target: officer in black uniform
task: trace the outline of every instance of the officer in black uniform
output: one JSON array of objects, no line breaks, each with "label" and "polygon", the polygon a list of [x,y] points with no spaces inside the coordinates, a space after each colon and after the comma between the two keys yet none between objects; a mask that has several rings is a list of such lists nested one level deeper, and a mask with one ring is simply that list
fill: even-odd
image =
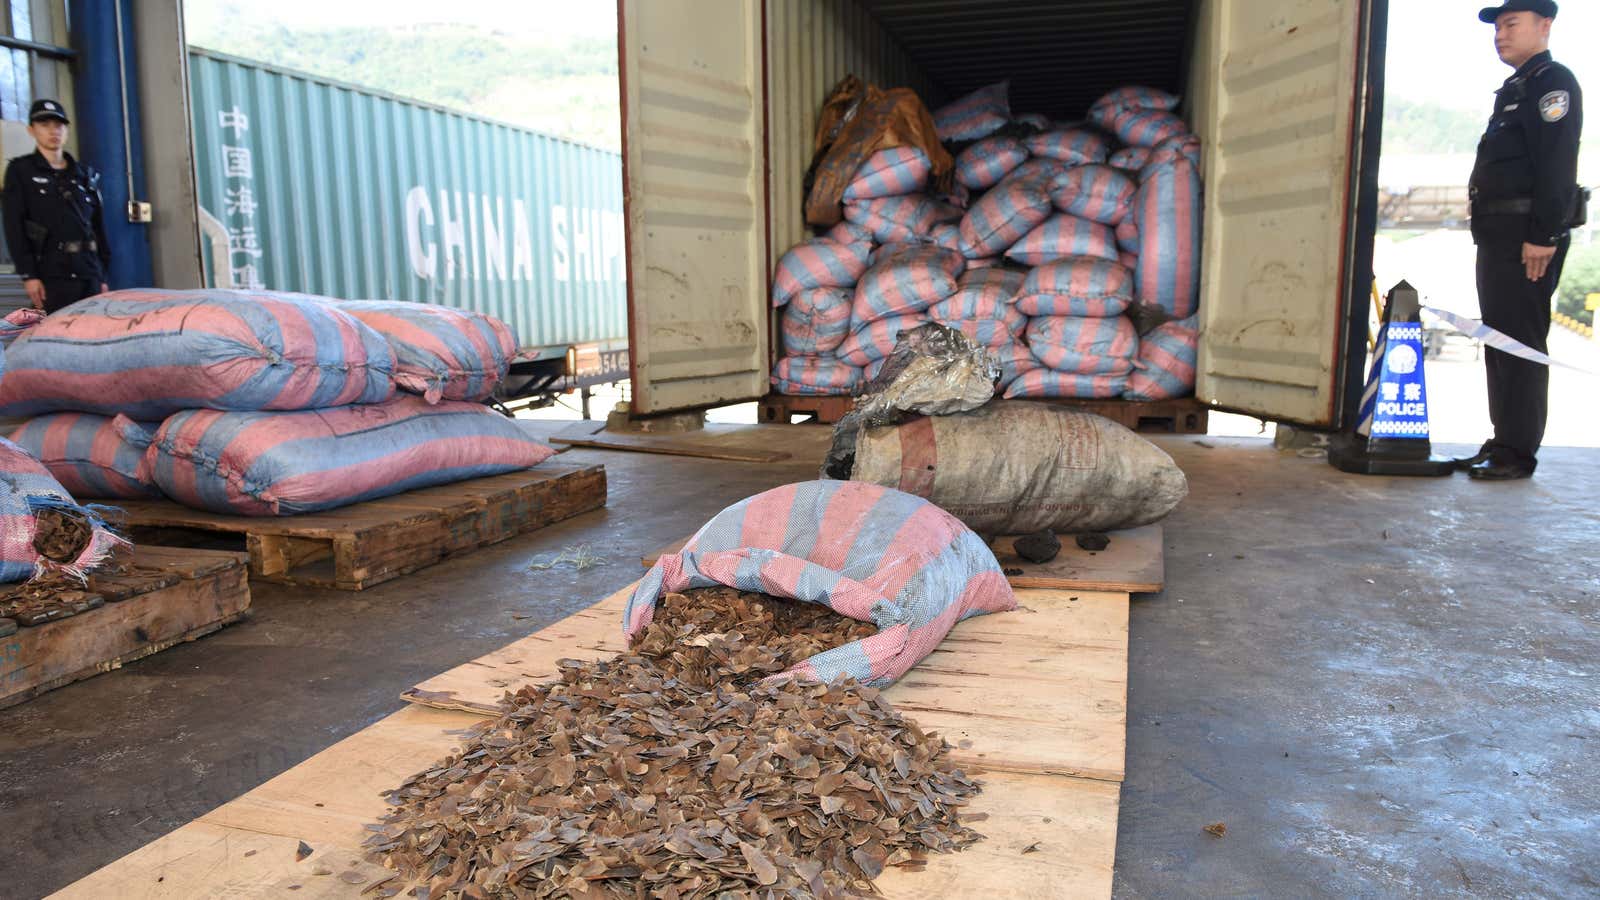
[{"label": "officer in black uniform", "polygon": [[[1507,0],[1501,6],[1482,9],[1479,19],[1495,25],[1495,45],[1501,60],[1516,70],[1498,91],[1492,118],[1479,146],[1470,185],[1472,234],[1477,247],[1477,286],[1483,323],[1542,353],[1547,351],[1552,299],[1568,249],[1569,229],[1584,222],[1586,201],[1577,184],[1577,163],[1582,124],[1581,88],[1568,68],[1553,61],[1547,45],[1558,5],[1550,0]],[[1548,368],[1491,348],[1485,351],[1489,408],[1495,434],[1475,456],[1457,461],[1475,479],[1504,480],[1530,477],[1534,470],[1547,418]]]},{"label": "officer in black uniform", "polygon": [[69,121],[62,105],[52,99],[35,100],[30,109],[29,131],[38,146],[34,153],[9,160],[0,201],[6,242],[33,307],[52,313],[82,298],[105,291],[111,253],[105,235],[99,172],[80,163],[64,150]]}]

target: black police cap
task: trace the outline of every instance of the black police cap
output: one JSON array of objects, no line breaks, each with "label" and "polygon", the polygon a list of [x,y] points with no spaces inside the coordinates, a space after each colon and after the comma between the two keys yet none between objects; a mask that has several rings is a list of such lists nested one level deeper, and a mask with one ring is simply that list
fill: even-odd
[{"label": "black police cap", "polygon": [[53,119],[66,123],[70,121],[63,106],[58,102],[51,99],[40,99],[33,102],[30,108],[29,117],[30,123]]},{"label": "black police cap", "polygon": [[1479,12],[1479,17],[1482,22],[1491,24],[1495,23],[1500,15],[1512,12],[1531,12],[1546,18],[1555,18],[1558,10],[1557,3],[1552,0],[1506,0],[1501,6],[1484,8]]}]

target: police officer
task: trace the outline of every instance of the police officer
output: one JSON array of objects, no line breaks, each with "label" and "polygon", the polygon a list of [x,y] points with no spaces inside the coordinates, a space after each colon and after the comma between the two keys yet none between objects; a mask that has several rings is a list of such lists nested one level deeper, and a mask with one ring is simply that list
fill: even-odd
[{"label": "police officer", "polygon": [[[1571,71],[1552,60],[1547,45],[1558,5],[1550,0],[1507,0],[1501,6],[1482,9],[1479,19],[1495,25],[1495,45],[1501,60],[1516,70],[1498,91],[1487,133],[1481,139],[1471,180],[1471,228],[1477,248],[1477,286],[1483,322],[1541,353],[1546,351],[1551,317],[1551,302],[1569,246],[1569,228],[1582,223],[1583,207],[1577,182],[1577,162],[1582,123],[1581,91]],[[1547,417],[1548,368],[1489,347],[1485,353],[1489,407],[1494,435],[1475,456],[1457,461],[1475,479],[1504,480],[1530,477],[1535,469]]]},{"label": "police officer", "polygon": [[62,105],[52,99],[40,99],[31,104],[28,129],[37,146],[34,153],[9,160],[0,201],[3,210],[5,239],[32,306],[52,313],[82,298],[105,291],[111,253],[105,235],[99,172],[77,161],[65,151],[69,120]]}]

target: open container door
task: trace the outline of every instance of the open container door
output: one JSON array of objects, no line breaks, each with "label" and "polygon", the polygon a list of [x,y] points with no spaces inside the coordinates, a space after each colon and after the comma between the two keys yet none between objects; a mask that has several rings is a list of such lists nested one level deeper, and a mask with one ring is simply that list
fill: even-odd
[{"label": "open container door", "polygon": [[619,0],[619,40],[633,412],[647,414],[756,399],[768,392],[764,173],[761,164],[763,113],[760,5],[738,0]]},{"label": "open container door", "polygon": [[1204,226],[1201,340],[1197,396],[1216,405],[1277,420],[1332,427],[1339,423],[1363,364],[1364,323],[1371,276],[1373,214],[1366,212],[1376,197],[1376,169],[1378,122],[1367,122],[1382,100],[1367,93],[1381,77],[1384,0],[1208,0],[1201,5],[1191,76],[1192,119],[1204,142],[1207,210]]}]

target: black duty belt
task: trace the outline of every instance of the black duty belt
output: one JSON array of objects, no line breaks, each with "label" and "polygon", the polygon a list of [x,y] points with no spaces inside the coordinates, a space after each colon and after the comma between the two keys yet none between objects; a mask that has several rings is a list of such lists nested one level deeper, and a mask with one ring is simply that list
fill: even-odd
[{"label": "black duty belt", "polygon": [[95,240],[83,241],[58,242],[57,246],[59,250],[66,253],[73,254],[84,252],[97,252],[98,248]]},{"label": "black duty belt", "polygon": [[1475,215],[1530,215],[1533,211],[1533,202],[1531,198],[1513,198],[1509,199],[1487,201],[1481,200],[1473,200],[1471,204],[1471,212]]}]

